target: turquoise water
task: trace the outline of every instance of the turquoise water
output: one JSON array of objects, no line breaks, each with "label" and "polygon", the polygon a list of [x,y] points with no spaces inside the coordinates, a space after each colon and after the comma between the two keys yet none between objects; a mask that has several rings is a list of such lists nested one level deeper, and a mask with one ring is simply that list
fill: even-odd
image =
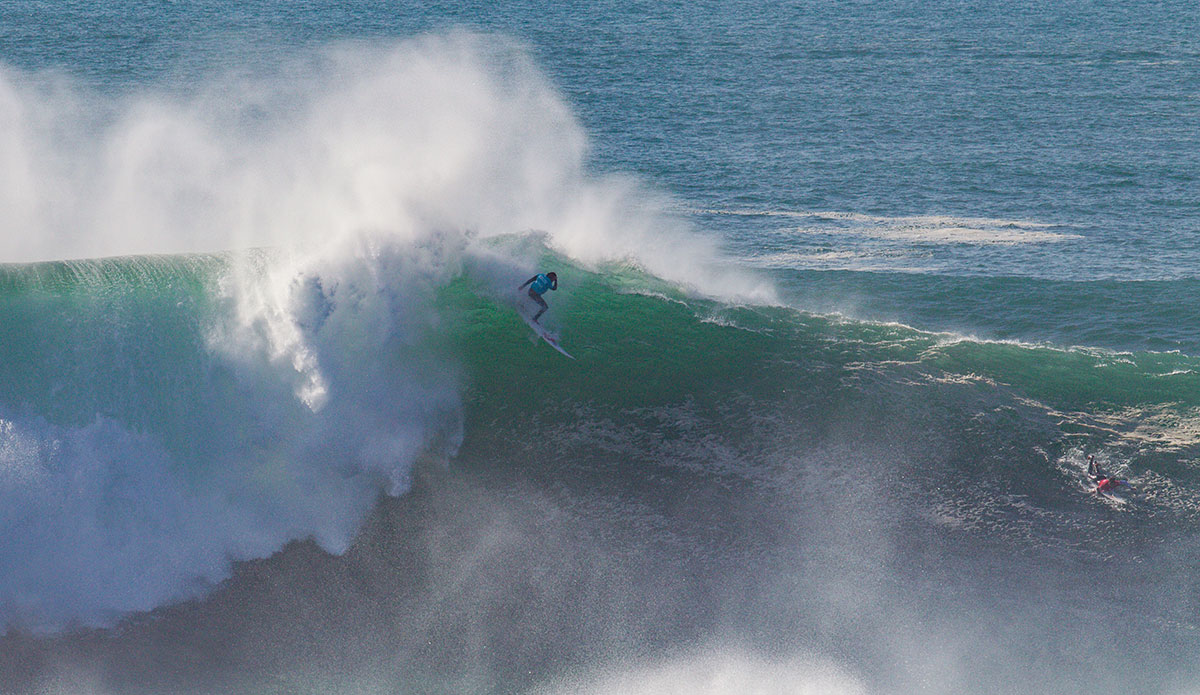
[{"label": "turquoise water", "polygon": [[[535,6],[508,3],[20,2],[0,14],[0,544],[0,690],[19,692],[744,692],[769,686],[787,692],[1187,692],[1195,683],[1200,325],[1200,10],[1191,3],[605,3]],[[576,362],[534,341],[516,315],[513,288],[537,269],[558,269],[547,320]],[[1136,485],[1138,492],[1100,498],[1085,478],[1087,453]]]}]

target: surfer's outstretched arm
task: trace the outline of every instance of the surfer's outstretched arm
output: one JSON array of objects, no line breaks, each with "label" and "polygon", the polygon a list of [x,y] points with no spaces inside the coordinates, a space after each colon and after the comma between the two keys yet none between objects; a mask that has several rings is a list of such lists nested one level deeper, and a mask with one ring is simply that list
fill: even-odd
[{"label": "surfer's outstretched arm", "polygon": [[538,277],[535,275],[520,285],[517,289],[522,289],[534,282]]}]

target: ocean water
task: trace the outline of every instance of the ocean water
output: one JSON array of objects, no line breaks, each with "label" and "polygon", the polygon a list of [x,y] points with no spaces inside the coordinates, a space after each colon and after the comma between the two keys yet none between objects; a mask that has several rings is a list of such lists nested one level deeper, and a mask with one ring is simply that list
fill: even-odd
[{"label": "ocean water", "polygon": [[[1200,65],[1200,9],[1193,3],[597,3],[593,4],[16,0],[0,8],[0,686],[3,693],[1186,693],[1200,690]],[[575,361],[536,341],[515,312],[522,280],[553,268],[561,279],[545,319]],[[1089,453],[1136,489],[1097,496],[1085,474]]]}]

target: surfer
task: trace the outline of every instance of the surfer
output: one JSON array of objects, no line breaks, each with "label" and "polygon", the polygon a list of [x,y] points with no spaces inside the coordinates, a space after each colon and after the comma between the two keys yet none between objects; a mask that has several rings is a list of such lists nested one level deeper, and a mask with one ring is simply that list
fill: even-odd
[{"label": "surfer", "polygon": [[536,302],[541,308],[531,320],[536,323],[542,314],[548,310],[548,306],[542,296],[546,291],[553,291],[557,289],[557,276],[555,272],[535,275],[523,283],[518,289],[523,289],[529,285],[528,296]]},{"label": "surfer", "polygon": [[1119,487],[1124,486],[1133,491],[1137,491],[1128,481],[1117,478],[1105,472],[1095,460],[1094,455],[1087,456],[1088,464],[1088,475],[1091,480],[1096,483],[1096,493],[1105,492],[1111,493],[1116,491]]}]

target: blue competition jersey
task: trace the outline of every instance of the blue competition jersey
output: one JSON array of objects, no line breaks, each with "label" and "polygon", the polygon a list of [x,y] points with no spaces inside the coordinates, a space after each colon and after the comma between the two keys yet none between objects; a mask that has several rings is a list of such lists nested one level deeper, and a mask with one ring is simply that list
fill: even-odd
[{"label": "blue competition jersey", "polygon": [[531,291],[539,295],[544,294],[547,290],[551,289],[551,281],[543,274],[538,274],[534,282],[530,286]]}]

